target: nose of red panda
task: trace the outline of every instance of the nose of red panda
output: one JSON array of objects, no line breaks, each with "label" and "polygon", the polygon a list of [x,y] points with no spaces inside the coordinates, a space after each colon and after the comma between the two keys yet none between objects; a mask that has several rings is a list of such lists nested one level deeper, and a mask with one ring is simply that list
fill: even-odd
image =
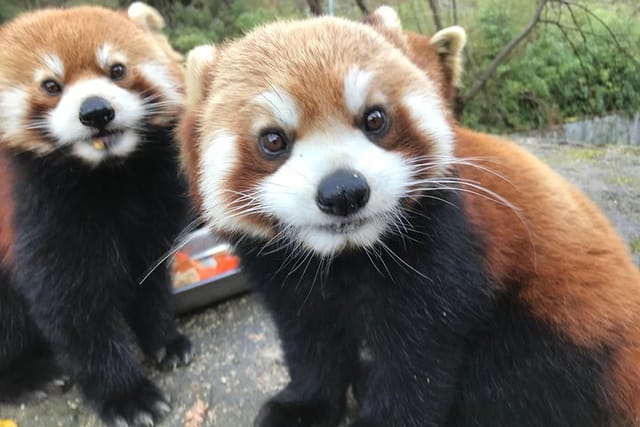
[{"label": "nose of red panda", "polygon": [[316,202],[321,211],[331,215],[346,217],[356,212],[365,206],[369,199],[370,193],[370,189],[366,179],[357,172],[352,170],[340,169],[324,177],[321,181],[318,187]]},{"label": "nose of red panda", "polygon": [[79,112],[79,120],[83,125],[99,129],[104,129],[108,123],[112,121],[115,117],[115,111],[109,102],[103,98],[92,96],[94,97],[89,97],[82,102]]}]

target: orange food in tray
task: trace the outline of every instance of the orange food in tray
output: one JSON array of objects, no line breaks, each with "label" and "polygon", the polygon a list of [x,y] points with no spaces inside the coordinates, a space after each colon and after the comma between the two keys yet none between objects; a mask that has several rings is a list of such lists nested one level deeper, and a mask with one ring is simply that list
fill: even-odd
[{"label": "orange food in tray", "polygon": [[197,260],[192,258],[185,252],[178,252],[175,257],[174,270],[175,274],[174,279],[174,286],[177,287],[183,286],[200,281],[205,280],[234,269],[239,266],[239,258],[225,251],[215,254],[203,260]]}]

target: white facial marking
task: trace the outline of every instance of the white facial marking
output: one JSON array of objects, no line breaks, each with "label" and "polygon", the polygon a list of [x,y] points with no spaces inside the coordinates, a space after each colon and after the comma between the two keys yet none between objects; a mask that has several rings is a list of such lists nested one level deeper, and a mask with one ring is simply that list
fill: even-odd
[{"label": "white facial marking", "polygon": [[281,89],[273,89],[275,90],[266,91],[261,93],[257,96],[256,101],[267,109],[283,128],[288,129],[293,129],[297,128],[299,121],[299,110],[296,103],[290,95],[285,91]]},{"label": "white facial marking", "polygon": [[[139,96],[118,86],[106,78],[94,78],[79,81],[65,88],[63,95],[58,104],[48,115],[47,120],[48,128],[51,134],[60,145],[67,145],[74,144],[72,152],[90,163],[94,164],[110,156],[125,156],[134,150],[138,142],[138,138],[132,128],[138,126],[145,115],[145,109],[142,101]],[[114,109],[115,117],[105,128],[109,131],[124,131],[107,150],[99,150],[92,146],[92,138],[98,133],[96,129],[83,125],[78,118],[81,104],[90,96],[101,97],[108,101]]]},{"label": "white facial marking", "polygon": [[112,48],[110,44],[105,43],[97,49],[96,56],[97,62],[101,68],[105,69],[109,67],[110,63],[110,56]]},{"label": "white facial marking", "polygon": [[[294,238],[321,255],[329,255],[349,246],[370,247],[376,243],[389,226],[389,217],[397,208],[398,200],[406,194],[411,178],[411,169],[401,154],[385,150],[369,141],[359,130],[338,124],[297,141],[287,161],[274,173],[260,183],[258,193],[262,207],[283,223],[292,226]],[[338,218],[322,212],[315,202],[320,180],[339,169],[352,170],[366,179],[370,189],[370,199],[364,207],[349,218]],[[355,220],[364,220],[362,224],[353,227],[346,233],[331,231],[326,227]]]},{"label": "white facial marking", "polygon": [[54,54],[49,53],[43,56],[43,61],[49,70],[55,77],[59,78],[63,78],[65,70],[64,63],[60,58],[60,57]]},{"label": "white facial marking", "polygon": [[409,93],[404,96],[403,101],[408,108],[413,120],[418,126],[420,130],[432,138],[436,152],[432,153],[445,159],[453,158],[453,132],[446,118],[443,107],[439,98],[429,89],[422,91],[414,91]]},{"label": "white facial marking", "polygon": [[171,74],[167,66],[163,64],[154,62],[148,62],[140,65],[138,68],[145,78],[161,91],[164,98],[162,101],[170,103],[172,107],[176,107],[180,106],[183,100],[183,97],[176,88],[180,85]]},{"label": "white facial marking", "polygon": [[24,125],[23,121],[28,107],[28,92],[23,88],[16,87],[0,91],[0,139],[11,139],[24,132]]},{"label": "white facial marking", "polygon": [[202,153],[201,164],[200,186],[202,194],[204,194],[203,205],[205,216],[210,219],[212,228],[220,230],[250,232],[261,237],[265,237],[264,231],[239,221],[240,212],[253,206],[252,200],[246,200],[246,208],[243,201],[230,207],[228,201],[229,197],[227,179],[238,163],[237,142],[237,136],[230,132],[219,130],[210,137],[210,143],[207,149]]},{"label": "white facial marking", "polygon": [[344,101],[348,111],[355,116],[361,114],[366,104],[370,84],[373,77],[373,73],[369,71],[364,71],[354,66],[348,73],[344,80]]}]

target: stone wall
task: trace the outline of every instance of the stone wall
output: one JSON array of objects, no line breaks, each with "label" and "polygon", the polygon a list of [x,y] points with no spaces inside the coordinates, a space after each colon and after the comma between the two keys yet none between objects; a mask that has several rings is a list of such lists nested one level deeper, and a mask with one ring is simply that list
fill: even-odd
[{"label": "stone wall", "polygon": [[548,129],[529,132],[521,136],[529,136],[540,137],[563,141],[594,144],[595,145],[613,144],[630,145],[640,145],[640,112],[630,117],[622,115],[613,115],[587,120],[571,122]]}]

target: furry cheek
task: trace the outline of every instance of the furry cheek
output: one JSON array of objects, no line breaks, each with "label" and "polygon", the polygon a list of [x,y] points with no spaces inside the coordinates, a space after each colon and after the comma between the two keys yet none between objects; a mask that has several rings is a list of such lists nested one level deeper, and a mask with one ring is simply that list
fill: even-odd
[{"label": "furry cheek", "polygon": [[[270,235],[270,231],[246,221],[242,221],[242,216],[250,210],[255,211],[252,198],[248,197],[232,198],[234,194],[230,182],[230,177],[238,166],[239,160],[238,145],[238,139],[236,135],[224,130],[218,130],[208,137],[208,142],[202,153],[200,167],[199,186],[203,195],[203,209],[204,215],[212,229],[223,234],[246,233],[262,238]],[[229,200],[238,200],[235,204]]]},{"label": "furry cheek", "polygon": [[[453,132],[447,119],[444,108],[435,91],[421,90],[408,92],[403,98],[403,103],[407,108],[411,116],[412,120],[423,134],[431,139],[434,143],[432,147],[434,151],[431,155],[438,158],[442,164],[450,163],[454,156],[453,151],[454,141]],[[446,168],[442,168],[434,174],[444,173]]]},{"label": "furry cheek", "polygon": [[28,106],[28,92],[23,88],[16,87],[0,91],[0,136],[2,139],[11,140],[20,136],[24,130],[24,121]]},{"label": "furry cheek", "polygon": [[164,98],[163,101],[164,109],[169,113],[176,112],[181,109],[183,101],[183,96],[179,89],[181,85],[177,79],[172,74],[167,65],[156,62],[147,62],[138,66],[138,70],[148,82],[153,82],[155,88],[157,88]]}]

